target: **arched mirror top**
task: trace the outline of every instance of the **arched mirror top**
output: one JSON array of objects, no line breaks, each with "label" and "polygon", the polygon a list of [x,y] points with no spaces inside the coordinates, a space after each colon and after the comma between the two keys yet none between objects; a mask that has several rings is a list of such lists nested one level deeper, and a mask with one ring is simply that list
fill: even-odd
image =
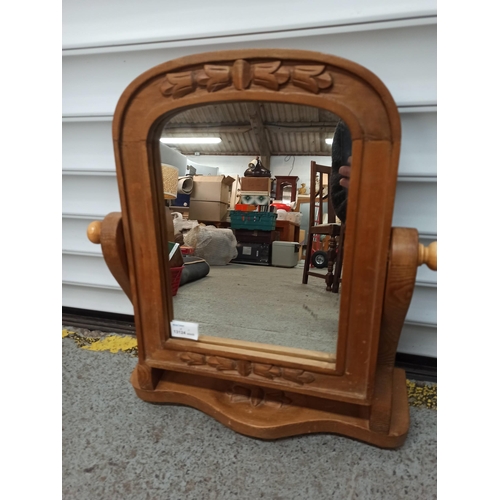
[{"label": "arched mirror top", "polygon": [[[389,240],[396,186],[401,134],[399,113],[391,94],[379,78],[367,69],[356,63],[336,56],[313,52],[283,49],[248,49],[197,54],[166,62],[147,71],[134,80],[123,93],[117,105],[113,122],[113,128],[118,176],[125,175],[152,185],[153,154],[151,148],[145,152],[150,157],[146,160],[138,148],[131,147],[132,143],[156,145],[166,121],[181,110],[201,105],[221,102],[252,101],[299,104],[321,108],[338,115],[346,124],[350,131],[353,155],[350,191],[351,220],[346,222],[358,232],[366,230],[363,239],[372,238],[372,245],[385,255]],[[347,248],[354,242],[349,236],[346,241]],[[380,264],[383,258],[379,254],[376,258]]]},{"label": "arched mirror top", "polygon": [[388,90],[378,77],[362,66],[339,57],[306,51],[289,50],[251,49],[200,54],[177,59],[157,66],[144,73],[133,81],[122,94],[116,109],[113,125],[113,137],[115,141],[137,141],[149,138],[153,126],[166,115],[181,108],[223,101],[257,100],[303,104],[326,109],[342,117],[350,129],[353,140],[379,140],[400,143],[400,122],[397,108]]}]

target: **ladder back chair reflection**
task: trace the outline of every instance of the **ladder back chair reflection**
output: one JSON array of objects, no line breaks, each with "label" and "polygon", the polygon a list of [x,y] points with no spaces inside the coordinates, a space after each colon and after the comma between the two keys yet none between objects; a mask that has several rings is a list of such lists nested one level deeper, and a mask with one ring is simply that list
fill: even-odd
[{"label": "ladder back chair reflection", "polygon": [[[342,252],[343,246],[344,224],[336,223],[336,217],[331,198],[328,194],[330,183],[331,167],[318,164],[311,160],[310,195],[309,219],[306,252],[302,283],[307,285],[309,276],[320,278],[325,280],[327,290],[338,294],[342,264]],[[317,256],[324,256],[319,243],[322,235],[329,237],[329,243],[326,255],[328,269],[326,275],[311,270],[311,263],[313,255],[318,252]],[[327,222],[324,224],[324,216],[323,205],[327,201]]]}]

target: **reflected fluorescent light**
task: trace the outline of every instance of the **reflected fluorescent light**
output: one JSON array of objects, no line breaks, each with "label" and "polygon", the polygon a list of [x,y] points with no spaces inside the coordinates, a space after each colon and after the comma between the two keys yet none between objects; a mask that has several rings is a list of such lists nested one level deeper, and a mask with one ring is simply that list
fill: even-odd
[{"label": "reflected fluorescent light", "polygon": [[325,138],[325,143],[329,145],[331,145],[333,142],[333,138],[327,138],[326,140]]},{"label": "reflected fluorescent light", "polygon": [[164,137],[159,140],[165,144],[217,144],[221,142],[221,138],[217,137],[191,137],[187,138],[179,137]]}]

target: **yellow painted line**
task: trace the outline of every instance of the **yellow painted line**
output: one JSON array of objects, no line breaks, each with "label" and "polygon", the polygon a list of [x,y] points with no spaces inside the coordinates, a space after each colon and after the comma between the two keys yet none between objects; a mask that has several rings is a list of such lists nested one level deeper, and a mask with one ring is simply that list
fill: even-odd
[{"label": "yellow painted line", "polygon": [[137,342],[136,338],[130,337],[109,336],[94,342],[87,346],[82,346],[82,349],[93,351],[109,351],[112,353],[116,353],[120,351],[126,351],[137,347]]},{"label": "yellow painted line", "polygon": [[71,338],[80,348],[93,351],[108,351],[114,353],[120,352],[121,351],[136,354],[137,348],[137,340],[135,337],[127,336],[109,335],[105,337],[89,337],[81,335],[73,331],[62,329],[62,338]]},{"label": "yellow painted line", "polygon": [[407,380],[407,387],[409,403],[411,406],[418,407],[424,407],[437,410],[437,384],[433,383],[414,382]]}]

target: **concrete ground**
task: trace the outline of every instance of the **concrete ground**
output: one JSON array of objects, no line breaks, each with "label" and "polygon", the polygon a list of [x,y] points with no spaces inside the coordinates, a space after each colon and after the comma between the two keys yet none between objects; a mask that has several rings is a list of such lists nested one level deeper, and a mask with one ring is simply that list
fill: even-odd
[{"label": "concrete ground", "polygon": [[225,500],[281,499],[294,500],[348,499],[387,500],[395,499],[424,500],[436,498],[436,433],[437,415],[435,410],[412,407],[410,431],[405,444],[398,450],[383,450],[344,437],[328,434],[299,436],[271,442],[258,440],[237,434],[203,413],[188,407],[152,405],[137,398],[128,380],[138,359],[126,353],[94,352],[81,349],[68,337],[63,341],[63,499],[160,500],[170,499]]}]

